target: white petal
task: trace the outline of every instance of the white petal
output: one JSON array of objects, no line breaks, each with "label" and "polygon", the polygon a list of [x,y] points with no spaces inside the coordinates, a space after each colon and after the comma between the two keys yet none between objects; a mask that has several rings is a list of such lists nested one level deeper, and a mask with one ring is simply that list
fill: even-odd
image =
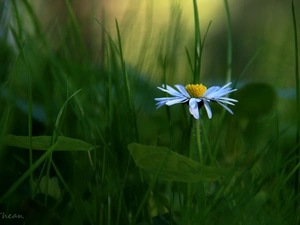
[{"label": "white petal", "polygon": [[[238,89],[234,89],[227,87],[232,83],[230,82],[222,87],[216,86],[214,86],[210,88],[204,93],[203,97],[207,99],[216,100],[217,100],[222,97],[227,95],[228,94],[237,90]],[[236,101],[235,99],[234,101]]]},{"label": "white petal", "polygon": [[165,102],[159,102],[156,104],[157,106],[156,110],[157,109],[161,107],[161,106],[165,105]]},{"label": "white petal", "polygon": [[167,89],[166,89],[160,87],[156,87],[162,91],[167,93],[173,96],[179,97],[183,97],[183,95],[179,92],[174,89],[168,85],[166,85]]},{"label": "white petal", "polygon": [[220,99],[215,100],[221,102],[222,103],[232,105],[236,105],[234,103],[226,100],[223,100],[223,98],[218,98]]},{"label": "white petal", "polygon": [[171,101],[178,98],[179,97],[165,97],[161,98],[157,98],[153,99],[159,102],[156,103],[157,107],[158,108],[164,105],[169,101]]},{"label": "white petal", "polygon": [[190,96],[183,85],[175,85],[180,92],[185,96],[189,98],[192,98]]},{"label": "white petal", "polygon": [[154,100],[159,101],[164,101],[167,100],[165,101],[171,100],[179,97],[162,97],[160,98],[154,98]]},{"label": "white petal", "polygon": [[228,83],[221,88],[222,89],[223,89],[231,85],[233,83],[231,82]]},{"label": "white petal", "polygon": [[238,100],[230,98],[224,97],[219,98],[222,100],[228,101],[232,102],[230,101],[234,102],[238,102]]},{"label": "white petal", "polygon": [[199,119],[199,114],[198,103],[196,99],[195,98],[191,98],[189,102],[189,109],[190,113],[194,116],[195,119]]},{"label": "white petal", "polygon": [[228,89],[219,90],[217,93],[217,95],[221,97],[222,96],[224,96],[228,94],[237,90],[238,89],[234,89],[226,88]]},{"label": "white petal", "polygon": [[206,111],[209,118],[210,120],[212,117],[212,111],[207,101],[205,100],[203,100]]},{"label": "white petal", "polygon": [[232,110],[230,108],[223,104],[219,102],[216,102],[225,108],[226,110],[232,114],[234,114]]},{"label": "white petal", "polygon": [[168,106],[175,105],[173,104],[183,103],[187,101],[188,99],[185,97],[181,98],[179,98],[173,99],[169,101],[168,100],[165,104]]},{"label": "white petal", "polygon": [[157,107],[157,109],[164,105],[166,105],[164,104],[168,101],[162,100],[164,101],[160,101],[156,103]]},{"label": "white petal", "polygon": [[209,88],[208,88],[204,94],[204,95],[202,96],[207,97],[212,93],[216,93],[215,92],[220,89],[220,87],[218,86],[213,86]]}]

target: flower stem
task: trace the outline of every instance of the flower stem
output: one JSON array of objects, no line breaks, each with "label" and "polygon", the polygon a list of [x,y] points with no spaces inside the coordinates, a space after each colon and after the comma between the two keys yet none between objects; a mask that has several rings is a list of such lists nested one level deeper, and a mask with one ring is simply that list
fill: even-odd
[{"label": "flower stem", "polygon": [[[190,225],[191,223],[189,216],[190,212],[192,212],[192,189],[191,185],[192,185],[189,181],[187,184],[186,207],[187,211],[187,225]],[[194,131],[195,123],[193,118],[192,117],[193,122],[191,124],[190,137],[189,154],[189,158],[192,159],[194,158]]]},{"label": "flower stem", "polygon": [[[196,142],[198,155],[198,159],[201,164],[203,164],[203,160],[202,153],[201,145],[200,126],[200,119],[198,120],[193,118],[193,123],[191,127],[190,138],[190,143],[189,156],[191,159],[195,159],[195,139],[196,137]],[[192,184],[190,183],[188,183],[187,188],[187,199],[186,206],[187,204],[187,209],[189,209],[189,213],[192,212]],[[188,224],[190,224],[190,220],[188,220]]]},{"label": "flower stem", "polygon": [[203,163],[202,150],[201,145],[201,141],[200,126],[200,119],[196,120],[195,119],[195,123],[196,139],[197,148],[199,159],[199,161],[202,165]]}]

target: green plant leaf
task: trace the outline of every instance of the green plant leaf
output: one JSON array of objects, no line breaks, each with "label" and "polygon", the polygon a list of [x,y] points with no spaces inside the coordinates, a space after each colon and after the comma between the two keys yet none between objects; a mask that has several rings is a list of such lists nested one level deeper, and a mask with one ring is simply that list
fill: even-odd
[{"label": "green plant leaf", "polygon": [[216,168],[212,167],[204,166],[197,162],[193,160],[182,155],[176,153],[165,147],[160,147],[143,145],[136,143],[132,143],[127,146],[137,166],[145,170],[150,173],[158,176],[159,178],[164,179],[169,181],[188,182],[209,181],[213,181],[218,179],[226,174],[226,170],[221,168]]},{"label": "green plant leaf", "polygon": [[[91,150],[96,147],[94,146],[81,140],[67,137],[59,136],[57,140],[57,144],[55,146],[54,151],[87,151]],[[4,138],[4,144],[10,146],[29,149],[29,138],[28,136],[24,136],[6,135]],[[32,149],[37,150],[46,150],[50,148],[51,144],[52,137],[50,136],[34,136],[36,137],[32,137]]]},{"label": "green plant leaf", "polygon": [[33,182],[33,184],[36,189],[37,186],[38,190],[38,193],[40,193],[48,195],[54,198],[55,199],[59,199],[59,198],[61,195],[61,189],[59,185],[59,180],[56,176],[51,178],[48,176],[43,176],[41,179],[40,183],[39,183],[36,181]]}]

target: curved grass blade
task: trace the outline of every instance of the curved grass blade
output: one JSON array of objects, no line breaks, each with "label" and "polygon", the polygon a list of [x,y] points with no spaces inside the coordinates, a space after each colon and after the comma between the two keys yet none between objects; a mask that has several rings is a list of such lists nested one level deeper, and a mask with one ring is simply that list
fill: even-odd
[{"label": "curved grass blade", "polygon": [[78,93],[82,90],[80,89],[78,90],[69,97],[68,98],[64,103],[59,112],[55,123],[55,128],[53,133],[52,142],[53,144],[56,140],[56,139],[58,136],[60,132],[61,128],[65,113],[65,110],[69,101]]},{"label": "curved grass blade", "polygon": [[124,60],[122,43],[120,31],[117,19],[116,22],[116,26],[118,38],[119,48],[120,54],[120,58],[122,70],[124,85],[125,85],[125,89],[127,101],[129,105],[131,119],[133,127],[133,131],[135,135],[135,141],[139,142],[137,141],[139,140],[138,133],[137,124],[135,111],[134,108],[130,91],[130,87],[128,77],[125,60]]},{"label": "curved grass blade", "polygon": [[231,81],[232,73],[232,51],[233,47],[232,38],[232,28],[231,23],[230,12],[228,2],[227,0],[224,0],[225,10],[226,14],[227,30],[228,30],[227,35],[227,45],[228,43],[227,50],[227,68],[226,79],[226,83],[228,83]]},{"label": "curved grass blade", "polygon": [[[295,68],[296,88],[296,92],[297,106],[296,104],[297,110],[297,116],[300,112],[300,102],[299,104],[300,99],[300,95],[299,88],[300,90],[299,83],[299,66],[298,61],[299,63],[298,48],[298,38],[297,31],[296,14],[295,10],[294,1],[292,1],[292,7],[293,27],[294,33],[295,53]],[[296,196],[299,195],[299,159],[300,151],[299,146],[296,150],[296,166],[297,170],[295,172],[295,183],[294,187]],[[300,142],[300,120],[299,116],[298,115],[297,121],[297,124],[296,139],[298,145]],[[298,204],[299,200],[295,200],[295,212],[297,212]],[[299,216],[297,216],[297,220],[299,221],[300,220]]]},{"label": "curved grass blade", "polygon": [[195,37],[194,56],[194,78],[193,83],[197,84],[200,80],[201,62],[201,53],[202,49],[201,42],[201,33],[200,29],[199,18],[197,2],[196,0],[193,0],[194,18],[194,27]]}]

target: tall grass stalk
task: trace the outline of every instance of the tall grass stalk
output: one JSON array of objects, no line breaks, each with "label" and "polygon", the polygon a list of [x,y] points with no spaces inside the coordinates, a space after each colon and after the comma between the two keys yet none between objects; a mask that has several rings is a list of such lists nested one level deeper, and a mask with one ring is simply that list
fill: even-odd
[{"label": "tall grass stalk", "polygon": [[122,209],[123,202],[124,198],[124,189],[126,181],[128,177],[129,172],[129,168],[131,160],[131,158],[132,157],[128,156],[126,169],[123,180],[120,190],[120,195],[118,205],[118,209],[116,218],[116,223],[119,224],[120,220],[121,213],[124,213],[124,209]]},{"label": "tall grass stalk", "polygon": [[[226,19],[227,29],[227,54],[226,73],[226,82],[224,83],[228,83],[231,82],[232,78],[232,50],[233,46],[232,37],[232,32],[231,19],[229,6],[227,0],[224,0],[225,15]],[[225,108],[223,108],[221,114],[221,123],[222,123],[219,130],[218,129],[216,141],[214,147],[212,148],[214,154],[215,156],[218,149],[220,144],[221,138],[220,138],[223,133],[224,129],[224,126],[223,126],[225,122],[224,120],[226,111]]]},{"label": "tall grass stalk", "polygon": [[230,12],[228,2],[228,0],[224,0],[225,12],[226,16],[227,30],[227,66],[226,79],[226,83],[229,83],[232,79],[232,51],[233,47],[232,34],[232,27],[231,23]]},{"label": "tall grass stalk", "polygon": [[194,50],[194,64],[193,83],[196,84],[200,82],[201,63],[201,55],[202,50],[201,39],[201,34],[200,27],[198,10],[197,1],[195,0],[193,0],[194,18],[194,33],[195,37]]},{"label": "tall grass stalk", "polygon": [[70,16],[73,27],[75,31],[76,38],[78,42],[77,42],[79,45],[79,49],[83,56],[82,58],[87,58],[87,54],[88,55],[86,50],[82,36],[80,32],[80,29],[78,23],[74,14],[74,12],[70,3],[70,0],[65,0],[65,3],[67,7],[68,11],[68,15]]},{"label": "tall grass stalk", "polygon": [[[193,0],[194,24],[194,64],[192,69],[191,58],[186,48],[187,58],[193,73],[193,83],[196,84],[200,83],[201,67],[201,60],[203,49],[203,44],[201,40],[201,32],[200,28],[198,8],[196,0]],[[198,159],[202,165],[203,164],[201,144],[200,124],[200,120],[195,119],[190,115],[191,120],[190,125],[191,129],[190,130],[190,137],[189,156],[192,160],[194,157],[197,151]],[[193,205],[192,183],[188,182],[187,185],[186,199],[187,213],[187,224],[191,224],[191,213],[193,210],[192,204]],[[194,142],[196,138],[196,152]],[[207,31],[205,35],[206,37]]]},{"label": "tall grass stalk", "polygon": [[[27,69],[28,83],[29,96],[28,97],[28,126],[29,146],[29,167],[32,167],[33,161],[32,137],[32,105],[33,101],[32,96],[32,70],[27,58],[25,51],[24,53],[23,43],[21,43],[21,39],[20,38],[16,31],[11,27],[11,30],[15,41],[18,47],[18,49]],[[19,28],[21,27],[21,23],[19,14],[18,9],[16,3],[13,1],[15,13],[17,16],[17,23]],[[30,176],[30,184],[31,198],[35,197],[34,196],[33,179],[33,173],[31,173]]]},{"label": "tall grass stalk", "polygon": [[[300,116],[299,118],[300,112],[300,93],[299,88],[300,90],[299,84],[300,80],[299,79],[299,66],[298,45],[298,39],[296,18],[296,14],[295,10],[294,1],[292,1],[292,11],[293,21],[294,39],[295,59],[295,71],[296,91],[296,106],[297,114],[296,112],[297,118],[297,122],[296,141],[298,145],[300,141]],[[300,151],[299,147],[298,147],[295,154],[296,154],[296,167],[297,169],[295,173],[295,196],[297,197],[299,194],[299,165],[298,167],[299,161]],[[295,212],[298,212],[299,208],[299,204],[298,206],[299,201],[297,198],[295,201]],[[299,215],[297,214],[296,213],[297,221],[299,221]]]},{"label": "tall grass stalk", "polygon": [[201,127],[201,122],[199,118],[198,120],[194,120],[195,124],[194,126],[195,130],[196,143],[198,159],[201,164],[203,164],[203,155],[201,143],[201,135],[200,131]]},{"label": "tall grass stalk", "polygon": [[149,199],[150,196],[152,191],[153,190],[155,185],[157,181],[158,176],[162,169],[165,165],[166,161],[168,158],[169,154],[167,153],[166,153],[161,163],[157,169],[156,173],[153,176],[150,183],[148,188],[134,216],[132,221],[131,225],[135,225],[140,214],[143,208]]},{"label": "tall grass stalk", "polygon": [[123,78],[125,89],[126,94],[127,102],[129,105],[130,115],[133,126],[133,132],[135,136],[135,140],[133,141],[137,142],[139,141],[138,132],[137,126],[136,115],[134,107],[132,100],[130,89],[127,72],[126,65],[123,55],[123,50],[120,30],[119,27],[118,22],[119,21],[115,20],[118,38],[119,49],[120,55],[120,60]]},{"label": "tall grass stalk", "polygon": [[[163,70],[162,83],[166,85],[167,83],[167,72],[168,60],[166,55],[164,58],[163,65],[162,63]],[[166,107],[167,118],[168,120],[170,136],[171,136],[170,139],[170,146],[171,148],[171,144],[173,140],[172,129],[171,115],[170,108],[168,107]],[[168,96],[166,92],[166,97]]]}]

